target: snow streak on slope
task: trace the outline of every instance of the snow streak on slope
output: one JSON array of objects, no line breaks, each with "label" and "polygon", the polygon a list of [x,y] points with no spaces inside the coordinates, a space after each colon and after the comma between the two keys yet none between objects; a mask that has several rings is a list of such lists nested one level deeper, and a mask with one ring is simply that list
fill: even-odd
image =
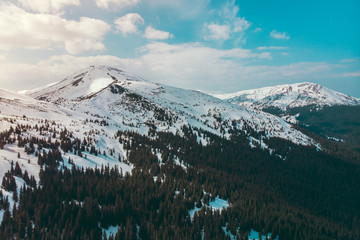
[{"label": "snow streak on slope", "polygon": [[290,108],[307,106],[310,105],[324,106],[341,105],[360,105],[360,100],[339,92],[334,91],[320,85],[313,83],[306,82],[304,83],[281,85],[250,90],[241,91],[236,93],[229,94],[213,95],[219,98],[238,105],[257,109],[261,109],[269,107],[277,107],[283,110]]},{"label": "snow streak on slope", "polygon": [[28,92],[30,96],[40,100],[45,100],[72,110],[76,116],[81,115],[86,118],[103,123],[109,129],[132,130],[146,135],[149,131],[162,131],[181,132],[181,126],[186,125],[211,132],[218,135],[229,137],[231,132],[242,130],[249,127],[256,132],[264,132],[266,137],[279,137],[290,140],[299,144],[308,145],[312,143],[311,139],[294,129],[284,121],[272,115],[234,105],[200,92],[170,87],[165,85],[147,82],[131,74],[107,66],[92,67],[82,70],[47,88]]}]

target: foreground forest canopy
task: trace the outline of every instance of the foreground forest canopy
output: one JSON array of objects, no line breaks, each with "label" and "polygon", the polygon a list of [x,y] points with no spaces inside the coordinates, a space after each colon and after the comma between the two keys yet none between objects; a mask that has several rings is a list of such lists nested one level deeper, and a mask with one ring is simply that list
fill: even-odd
[{"label": "foreground forest canopy", "polygon": [[[135,165],[130,175],[120,169],[107,166],[93,169],[76,168],[70,158],[66,163],[61,154],[71,153],[84,156],[109,154],[96,148],[86,139],[77,139],[63,129],[58,136],[60,140],[25,137],[28,126],[21,126],[0,133],[0,149],[12,143],[26,150],[27,154],[36,156],[41,167],[39,183],[15,162],[2,181],[2,188],[13,193],[13,205],[5,193],[0,192],[0,208],[4,211],[0,229],[0,239],[203,239],[248,239],[249,233],[254,230],[270,239],[360,239],[360,159],[355,152],[342,148],[335,143],[327,141],[327,151],[320,151],[316,148],[298,145],[280,138],[271,138],[263,141],[274,151],[269,155],[269,150],[249,146],[248,140],[242,132],[235,132],[230,140],[184,125],[182,129],[183,135],[161,132],[151,133],[147,136],[127,131],[119,131],[114,137],[122,144],[127,154],[125,163]],[[222,209],[211,208],[210,203],[216,198],[227,200],[230,206]],[[200,144],[195,133],[201,133],[208,141],[207,145]],[[103,230],[113,226],[117,227],[114,234],[105,234]],[[24,186],[15,186],[19,179],[23,181]],[[16,188],[21,188],[18,195]]]}]

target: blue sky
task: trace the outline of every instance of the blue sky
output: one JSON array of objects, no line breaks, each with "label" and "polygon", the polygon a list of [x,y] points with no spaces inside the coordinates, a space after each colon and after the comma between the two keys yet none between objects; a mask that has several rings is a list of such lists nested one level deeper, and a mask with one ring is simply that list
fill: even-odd
[{"label": "blue sky", "polygon": [[355,0],[333,1],[265,1],[157,0],[13,0],[0,2],[0,27],[7,30],[0,32],[0,87],[12,90],[19,90],[37,87],[59,80],[75,71],[90,65],[109,65],[129,71],[151,81],[189,89],[196,89],[216,93],[225,93],[273,85],[308,81],[318,83],[335,90],[360,98],[360,2]]}]

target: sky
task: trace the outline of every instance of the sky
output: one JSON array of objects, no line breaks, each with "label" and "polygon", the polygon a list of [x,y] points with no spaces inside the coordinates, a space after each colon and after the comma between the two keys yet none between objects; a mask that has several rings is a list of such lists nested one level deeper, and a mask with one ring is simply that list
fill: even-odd
[{"label": "sky", "polygon": [[289,83],[306,82],[314,82],[335,90],[360,98],[360,0],[295,1],[275,0],[239,1],[185,0],[0,0],[0,78],[0,87],[14,91],[37,88],[60,80],[78,70],[94,65],[108,65],[130,72],[150,81],[188,89],[200,90],[211,93],[229,93],[243,90]]}]

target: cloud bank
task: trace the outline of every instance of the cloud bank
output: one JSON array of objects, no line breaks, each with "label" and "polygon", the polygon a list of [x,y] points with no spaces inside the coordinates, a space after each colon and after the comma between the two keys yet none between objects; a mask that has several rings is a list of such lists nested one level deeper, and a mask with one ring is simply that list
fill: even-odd
[{"label": "cloud bank", "polygon": [[[5,50],[9,50],[17,48],[34,49],[49,49],[63,47],[68,53],[77,54],[84,51],[97,50],[104,50],[105,48],[102,42],[103,37],[110,29],[110,25],[101,20],[87,17],[81,17],[78,21],[72,20],[68,20],[57,15],[38,13],[36,14],[28,12],[10,3],[0,3],[0,29],[6,29],[6,31],[0,31],[0,49]],[[15,27],[8,27],[10,26],[17,26]]]}]

